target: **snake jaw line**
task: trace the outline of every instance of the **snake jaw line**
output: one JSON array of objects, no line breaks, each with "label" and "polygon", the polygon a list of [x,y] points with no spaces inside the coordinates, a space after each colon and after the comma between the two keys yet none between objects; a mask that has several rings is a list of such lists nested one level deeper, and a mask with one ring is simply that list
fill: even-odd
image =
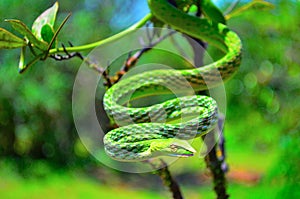
[{"label": "snake jaw line", "polygon": [[196,151],[186,140],[181,140],[174,138],[170,138],[170,139],[155,141],[151,143],[148,153],[150,152],[151,156],[155,157],[158,156],[163,156],[182,157],[188,157],[193,156]]}]

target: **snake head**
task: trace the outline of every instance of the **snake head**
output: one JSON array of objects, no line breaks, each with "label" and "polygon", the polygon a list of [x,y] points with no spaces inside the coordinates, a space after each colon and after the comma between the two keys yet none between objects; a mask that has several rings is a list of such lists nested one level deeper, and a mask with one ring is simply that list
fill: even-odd
[{"label": "snake head", "polygon": [[150,149],[153,156],[164,156],[183,157],[188,157],[193,156],[196,151],[195,150],[186,140],[181,140],[172,138],[172,139],[163,140],[151,143]]}]

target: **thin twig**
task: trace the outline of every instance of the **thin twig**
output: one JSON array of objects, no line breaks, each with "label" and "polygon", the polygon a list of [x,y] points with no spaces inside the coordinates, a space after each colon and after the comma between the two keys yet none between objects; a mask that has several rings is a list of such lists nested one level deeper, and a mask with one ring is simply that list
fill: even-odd
[{"label": "thin twig", "polygon": [[99,67],[99,65],[98,64],[92,61],[86,57],[82,56],[84,55],[79,54],[78,56],[82,59],[81,60],[85,62],[91,69],[95,70],[98,74],[102,76],[106,82],[103,84],[108,88],[109,88],[114,84],[111,81],[111,77],[110,79],[108,70],[103,69],[105,68]]},{"label": "thin twig", "polygon": [[224,15],[226,15],[230,13],[231,11],[232,13],[232,9],[233,11],[238,4],[239,4],[240,0],[235,0],[237,1],[232,2],[230,6],[224,11]]},{"label": "thin twig", "polygon": [[[57,61],[62,61],[70,59],[74,57],[80,57],[78,58],[82,59],[82,55],[78,52],[74,52],[70,53],[66,50],[66,48],[64,44],[62,44],[62,47],[64,50],[65,55],[58,54],[54,54],[50,55],[50,58],[52,58],[56,60]],[[69,45],[72,47],[73,46],[71,42],[69,42]]]},{"label": "thin twig", "polygon": [[177,42],[175,38],[171,36],[170,39],[170,40],[174,46],[179,52],[179,54],[183,57],[188,57],[187,53],[185,51],[187,50],[185,48],[181,47],[181,45]]},{"label": "thin twig", "polygon": [[[131,56],[128,57],[124,64],[121,68],[115,75],[114,77],[111,77],[111,81],[113,84],[118,82],[127,71],[136,64],[138,60],[144,53],[149,51],[150,50],[155,46],[173,34],[177,32],[173,30],[168,33],[160,37],[156,40],[154,42],[150,41],[150,43],[146,46],[144,47],[140,50],[135,53]],[[153,38],[148,35],[148,39],[150,37],[151,41],[152,39]]]},{"label": "thin twig", "polygon": [[[75,52],[69,53],[67,49],[63,43],[62,45],[63,50],[65,54],[66,55],[56,54],[50,55],[50,58],[52,58],[58,61],[61,61],[70,59],[74,57],[78,57],[79,58],[83,61],[91,68],[104,77],[106,86],[111,87],[112,85],[112,84],[108,75],[108,70],[107,72],[104,68],[97,66],[99,65],[91,61],[86,57],[84,57],[81,53],[77,52]],[[70,42],[68,42],[71,47],[73,47],[73,44]]]}]

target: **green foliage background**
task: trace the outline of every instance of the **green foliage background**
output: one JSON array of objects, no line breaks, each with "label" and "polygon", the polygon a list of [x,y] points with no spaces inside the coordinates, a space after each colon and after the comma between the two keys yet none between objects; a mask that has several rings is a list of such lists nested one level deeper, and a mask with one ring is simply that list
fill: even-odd
[{"label": "green foliage background", "polygon": [[[299,98],[300,72],[299,44],[300,38],[300,2],[291,0],[278,0],[273,2],[276,6],[274,10],[266,11],[257,10],[249,11],[229,21],[229,26],[241,35],[244,46],[244,55],[242,64],[238,74],[226,84],[228,102],[225,130],[227,145],[228,161],[233,171],[244,171],[248,174],[254,173],[260,176],[259,181],[242,181],[229,176],[229,188],[232,198],[300,198],[300,180],[299,167],[300,163],[299,130],[300,102]],[[1,177],[0,184],[5,184],[6,188],[0,188],[0,195],[15,198],[25,198],[35,191],[38,199],[41,193],[49,198],[64,197],[58,190],[68,190],[73,198],[90,197],[113,197],[117,187],[128,196],[119,196],[119,198],[149,198],[166,196],[165,191],[158,187],[152,188],[146,181],[157,183],[155,177],[148,175],[121,174],[105,167],[90,157],[78,138],[72,117],[71,104],[72,88],[77,70],[81,63],[78,59],[62,62],[49,61],[39,62],[22,75],[17,74],[17,67],[19,50],[0,50],[0,159]],[[75,0],[71,1],[60,1],[60,11],[58,17],[59,22],[71,11],[72,17],[59,36],[60,41],[70,41],[75,45],[86,44],[109,36],[128,26],[147,13],[147,9],[143,8],[146,4],[135,4],[131,1],[116,0],[112,1]],[[180,184],[184,185],[184,194],[191,198],[202,196],[213,197],[208,179],[199,182],[191,181],[204,172],[204,163],[198,160],[179,162],[171,168],[178,178]],[[0,2],[0,26],[12,31],[9,25],[2,20],[12,18],[21,19],[29,26],[39,14],[52,5],[55,1],[39,1],[5,0]],[[64,183],[71,184],[73,188],[66,188]],[[223,9],[229,5],[224,2]]]}]

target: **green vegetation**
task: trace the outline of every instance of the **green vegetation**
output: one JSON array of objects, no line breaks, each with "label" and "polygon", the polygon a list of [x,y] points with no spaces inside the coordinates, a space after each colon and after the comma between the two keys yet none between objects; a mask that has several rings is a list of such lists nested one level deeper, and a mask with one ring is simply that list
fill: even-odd
[{"label": "green vegetation", "polygon": [[[226,84],[227,102],[227,111],[225,127],[227,158],[229,165],[228,181],[229,194],[234,198],[299,198],[300,166],[299,132],[300,98],[300,76],[299,42],[300,38],[300,2],[291,0],[274,0],[275,9],[269,10],[253,9],[228,20],[228,25],[240,35],[243,41],[244,53],[242,64],[238,74]],[[72,117],[71,96],[75,76],[81,60],[77,59],[61,62],[50,61],[38,62],[22,75],[18,75],[19,50],[0,50],[0,198],[150,198],[167,198],[170,194],[162,188],[158,177],[148,174],[132,174],[120,173],[102,165],[87,153],[79,140]],[[59,35],[59,41],[70,41],[75,45],[86,44],[109,36],[134,23],[148,12],[141,4],[134,4],[130,1],[84,1],[75,0],[60,2],[60,9],[57,21],[61,22],[71,10],[73,14]],[[204,161],[195,157],[181,160],[170,166],[170,170],[178,181],[186,198],[214,198]],[[14,31],[4,19],[21,19],[29,28],[37,16],[47,8],[53,5],[54,1],[29,1],[24,9],[22,0],[0,1],[0,26],[8,30]],[[132,10],[138,10],[140,17],[136,19]],[[122,24],[122,28],[114,25],[112,17],[116,24]],[[229,4],[221,5],[224,11]],[[101,105],[102,97],[97,99]],[[123,5],[122,9],[115,5]]]}]

